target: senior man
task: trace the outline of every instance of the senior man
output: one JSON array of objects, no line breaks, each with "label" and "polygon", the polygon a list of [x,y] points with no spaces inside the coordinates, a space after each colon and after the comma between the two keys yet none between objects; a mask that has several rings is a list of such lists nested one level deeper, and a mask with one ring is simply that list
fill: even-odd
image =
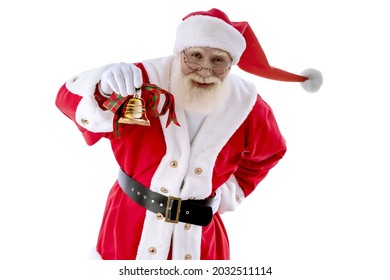
[{"label": "senior man", "polygon": [[[271,109],[258,94],[254,84],[230,73],[231,67],[237,65],[243,70],[258,76],[275,80],[301,82],[305,90],[315,92],[322,84],[321,73],[312,69],[299,76],[270,66],[260,45],[247,22],[231,22],[225,13],[217,9],[188,14],[177,28],[174,54],[167,57],[143,61],[139,63],[123,63],[113,64],[84,72],[71,79],[62,86],[57,96],[56,105],[66,115],[75,122],[88,144],[92,145],[103,138],[109,139],[118,164],[119,176],[109,193],[96,248],[96,254],[100,259],[199,260],[230,259],[228,238],[220,214],[235,209],[256,187],[283,156],[286,151],[286,145]],[[128,123],[120,121],[131,97],[136,96],[146,105],[140,109],[139,114],[146,123]]]}]

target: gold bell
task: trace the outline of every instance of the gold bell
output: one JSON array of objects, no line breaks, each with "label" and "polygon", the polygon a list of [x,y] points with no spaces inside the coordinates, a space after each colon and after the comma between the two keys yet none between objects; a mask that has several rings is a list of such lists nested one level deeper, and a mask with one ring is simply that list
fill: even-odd
[{"label": "gold bell", "polygon": [[150,126],[150,122],[147,118],[145,109],[145,105],[143,99],[141,98],[140,97],[138,93],[135,93],[134,95],[129,101],[126,106],[124,116],[121,117],[118,121],[118,123],[127,124],[132,124],[144,126]]}]

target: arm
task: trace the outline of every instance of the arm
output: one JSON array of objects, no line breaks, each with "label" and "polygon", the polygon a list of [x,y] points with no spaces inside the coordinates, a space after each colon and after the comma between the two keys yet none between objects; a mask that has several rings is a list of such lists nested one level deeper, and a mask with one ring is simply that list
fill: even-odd
[{"label": "arm", "polygon": [[87,129],[82,125],[79,124],[76,119],[76,114],[77,108],[82,98],[81,96],[74,94],[67,89],[66,84],[64,84],[60,89],[57,95],[56,102],[56,106],[69,118],[74,122],[81,133],[85,140],[88,145],[93,145],[103,137],[105,133],[92,132]]},{"label": "arm", "polygon": [[92,145],[102,138],[105,134],[113,131],[114,113],[105,109],[102,105],[105,99],[111,95],[114,91],[123,96],[126,96],[135,92],[134,84],[138,84],[142,85],[142,77],[141,70],[132,64],[118,63],[86,71],[74,77],[65,83],[60,89],[57,95],[56,102],[56,106],[68,117],[73,120],[86,140],[87,144]]},{"label": "arm", "polygon": [[241,155],[240,161],[237,169],[227,182],[220,187],[221,191],[221,203],[219,209],[221,213],[234,210],[256,187],[266,176],[268,173],[278,162],[284,155],[286,151],[286,146],[285,141],[280,132],[271,108],[259,97],[254,107],[245,124],[246,142],[245,148]]}]

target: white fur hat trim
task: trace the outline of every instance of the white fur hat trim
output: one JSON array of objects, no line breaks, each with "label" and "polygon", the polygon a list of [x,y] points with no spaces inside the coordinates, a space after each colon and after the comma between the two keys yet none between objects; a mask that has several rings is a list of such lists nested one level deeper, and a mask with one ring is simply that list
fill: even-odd
[{"label": "white fur hat trim", "polygon": [[215,17],[200,15],[194,15],[184,20],[178,27],[176,33],[176,40],[174,48],[174,53],[177,54],[186,49],[193,47],[206,47],[217,48],[228,52],[231,56],[233,60],[233,65],[238,63],[239,60],[246,47],[246,43],[245,39],[240,32],[231,25],[220,19]]}]

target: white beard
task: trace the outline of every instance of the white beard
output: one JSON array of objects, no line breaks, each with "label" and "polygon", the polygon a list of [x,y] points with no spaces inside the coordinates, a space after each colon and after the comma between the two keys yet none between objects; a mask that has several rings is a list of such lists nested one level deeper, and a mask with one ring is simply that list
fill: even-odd
[{"label": "white beard", "polygon": [[[170,85],[171,91],[174,96],[176,103],[184,108],[187,112],[202,115],[207,115],[219,110],[224,107],[226,98],[223,96],[228,94],[230,86],[229,79],[229,75],[222,81],[215,76],[204,78],[195,72],[191,73],[185,77],[180,68],[180,61],[176,58],[172,66],[172,73]],[[196,81],[202,83],[215,83],[212,87],[203,88],[194,86],[193,81]]]}]

